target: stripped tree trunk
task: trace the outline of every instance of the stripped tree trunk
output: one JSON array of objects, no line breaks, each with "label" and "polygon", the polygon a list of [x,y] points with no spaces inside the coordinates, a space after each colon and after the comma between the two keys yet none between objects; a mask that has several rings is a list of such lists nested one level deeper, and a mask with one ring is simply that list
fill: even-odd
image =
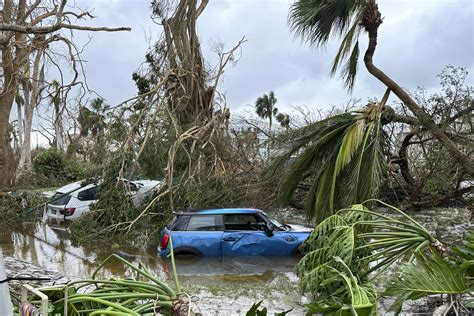
[{"label": "stripped tree trunk", "polygon": [[[11,43],[3,44],[0,48],[2,52],[2,64],[4,80],[0,98],[0,187],[11,186],[15,168],[13,165],[12,155],[10,146],[9,121],[10,114],[18,87],[20,74],[19,70],[21,65],[27,60],[28,52],[27,39],[25,34],[15,33],[14,38],[16,45],[12,45]],[[2,22],[6,24],[12,23],[15,18],[13,0],[4,0]],[[24,16],[26,9],[26,0],[19,0],[17,11],[17,16]]]},{"label": "stripped tree trunk", "polygon": [[65,147],[64,142],[64,136],[63,138],[64,132],[63,126],[62,113],[61,108],[59,102],[54,104],[55,112],[54,128],[55,132],[56,142],[56,149],[60,151],[63,151]]},{"label": "stripped tree trunk", "polygon": [[[34,111],[40,100],[40,95],[44,80],[44,66],[40,67],[43,51],[41,50],[37,50],[33,66],[33,74],[31,84],[27,78],[23,82],[23,88],[25,96],[25,120],[24,141],[21,148],[20,157],[15,175],[15,180],[18,180],[21,175],[26,171],[30,171],[32,166],[31,153],[31,135],[33,116]],[[30,90],[30,85],[31,87],[31,93]]]},{"label": "stripped tree trunk", "polygon": [[18,133],[19,147],[21,147],[23,143],[24,131],[24,130],[23,109],[22,104],[18,102],[17,103],[17,113],[18,129]]}]

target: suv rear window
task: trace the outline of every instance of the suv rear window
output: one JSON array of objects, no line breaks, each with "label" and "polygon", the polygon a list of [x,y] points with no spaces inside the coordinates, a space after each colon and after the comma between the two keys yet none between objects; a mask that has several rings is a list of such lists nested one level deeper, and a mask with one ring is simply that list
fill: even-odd
[{"label": "suv rear window", "polygon": [[220,226],[219,224],[219,220],[218,216],[214,215],[198,215],[194,216],[191,216],[188,223],[186,231],[218,231],[222,230],[221,224]]},{"label": "suv rear window", "polygon": [[97,185],[86,190],[79,192],[77,198],[81,201],[89,201],[94,200],[96,199],[96,195],[98,191],[99,187]]},{"label": "suv rear window", "polygon": [[57,192],[54,196],[53,195],[52,202],[49,204],[56,205],[66,205],[69,201],[71,199],[71,195]]}]

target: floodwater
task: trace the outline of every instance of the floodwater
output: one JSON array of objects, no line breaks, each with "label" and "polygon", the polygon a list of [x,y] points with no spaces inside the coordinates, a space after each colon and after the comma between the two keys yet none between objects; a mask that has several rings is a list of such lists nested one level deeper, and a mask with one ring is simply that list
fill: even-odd
[{"label": "floodwater", "polygon": [[[219,258],[205,257],[192,260],[177,260],[177,270],[180,282],[185,292],[199,297],[201,309],[204,315],[244,315],[254,302],[263,301],[262,305],[269,309],[269,315],[291,309],[290,315],[304,315],[305,311],[303,305],[306,299],[298,292],[298,279],[294,272],[297,261],[295,257],[247,257]],[[41,221],[19,223],[5,227],[0,227],[0,245],[7,260],[7,271],[9,264],[15,269],[33,271],[35,265],[40,268],[39,274],[53,275],[59,283],[78,278],[91,276],[99,263],[113,253],[121,252],[129,255],[126,259],[132,262],[142,262],[159,277],[167,281],[170,285],[174,284],[170,271],[171,265],[169,261],[158,259],[155,248],[135,250],[124,248],[119,248],[111,243],[82,247],[73,246],[64,227],[55,227]],[[424,211],[411,215],[444,241],[456,241],[461,239],[464,231],[471,225],[470,212],[464,209],[437,209]],[[104,277],[120,276],[133,277],[132,271],[125,269],[122,263],[112,260],[100,271]],[[21,273],[26,271],[10,271],[9,273]],[[415,306],[417,312],[424,307]],[[287,217],[286,222],[292,222]]]},{"label": "floodwater", "polygon": [[[203,257],[191,259],[177,259],[176,265],[180,283],[186,293],[200,297],[200,307],[205,315],[243,315],[256,302],[263,300],[262,306],[267,307],[272,313],[293,309],[292,315],[303,315],[304,311],[297,285],[298,280],[294,272],[298,258],[291,257],[231,257],[225,258]],[[52,283],[63,283],[73,279],[88,277],[94,272],[97,266],[111,254],[120,252],[125,258],[133,263],[142,262],[156,275],[173,285],[174,281],[170,272],[171,264],[169,260],[162,260],[156,256],[156,248],[146,249],[136,249],[118,248],[110,243],[85,247],[72,246],[67,229],[61,226],[53,225],[40,221],[14,224],[0,229],[0,244],[7,259],[7,270],[11,274],[28,273],[35,276],[43,274],[53,278]],[[105,277],[134,277],[135,273],[116,260],[112,260],[101,269],[101,275]],[[36,266],[48,272],[36,271]]]}]

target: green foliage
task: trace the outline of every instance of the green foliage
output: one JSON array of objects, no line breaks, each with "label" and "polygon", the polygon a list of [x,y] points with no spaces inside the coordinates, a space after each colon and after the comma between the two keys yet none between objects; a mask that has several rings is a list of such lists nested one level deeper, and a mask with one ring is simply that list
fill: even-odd
[{"label": "green foliage", "polygon": [[[253,304],[251,308],[247,311],[246,316],[266,316],[268,315],[268,311],[266,307],[262,307],[262,309],[259,309],[263,301],[259,301],[261,302],[255,303]],[[290,310],[282,312],[278,313],[275,313],[274,316],[284,316],[288,314],[288,313],[292,311]]]},{"label": "green foliage", "polygon": [[83,216],[77,221],[71,225],[71,240],[77,243],[83,243],[89,240],[92,240],[97,237],[103,237],[109,234],[112,235],[123,225],[138,216],[139,212],[134,206],[132,202],[129,190],[123,181],[119,180],[110,173],[104,180],[97,194],[98,201],[91,206],[91,211]]},{"label": "green foliage", "polygon": [[[191,308],[188,303],[181,299],[169,285],[161,281],[148,270],[145,266],[140,263],[136,266],[116,255],[112,255],[103,261],[89,279],[75,280],[63,285],[41,288],[41,292],[48,296],[50,302],[48,315],[63,315],[66,301],[67,315],[140,315],[159,312],[165,314],[181,313],[187,308]],[[96,275],[105,264],[112,259],[117,260],[136,273],[137,279],[106,279],[96,278]],[[27,301],[37,306],[42,304],[36,295],[32,294]],[[64,298],[67,291],[67,299]]]},{"label": "green foliage", "polygon": [[[453,249],[456,254],[464,260],[468,261],[473,260],[474,260],[474,229],[472,226],[468,231],[466,235],[464,241],[463,239],[462,244],[457,246]],[[470,275],[474,276],[474,271],[471,271]]]},{"label": "green foliage", "polygon": [[443,244],[430,235],[420,224],[398,209],[378,201],[400,215],[402,219],[397,219],[371,211],[362,205],[354,205],[347,209],[342,209],[319,224],[302,246],[303,257],[298,264],[297,272],[301,279],[300,284],[303,291],[310,292],[313,296],[313,302],[307,306],[308,314],[321,313],[331,315],[347,315],[355,311],[360,315],[369,315],[371,309],[376,307],[377,294],[374,289],[373,280],[394,263],[401,262],[402,266],[388,284],[383,296],[398,296],[391,308],[398,313],[406,299],[418,299],[427,295],[444,293],[453,294],[462,294],[473,290],[472,278],[474,239],[472,231],[467,237],[462,246],[456,248],[460,258],[448,256]]},{"label": "green foliage", "polygon": [[[28,210],[36,211],[36,214],[42,213],[42,209],[32,209],[46,202],[46,198],[37,192],[30,192],[24,191],[20,192],[16,192],[0,192],[0,222],[4,222],[11,221],[18,218],[18,216],[25,216],[25,210],[30,209]],[[27,212],[31,214],[31,212]]]},{"label": "green foliage", "polygon": [[80,125],[81,131],[81,136],[86,136],[90,133],[95,136],[102,132],[106,125],[105,121],[105,117],[100,113],[108,108],[107,106],[102,98],[96,98],[91,101],[90,106],[94,109],[91,110],[84,106],[80,106],[78,121]]},{"label": "green foliage", "polygon": [[185,201],[184,203],[196,209],[203,208],[212,208],[227,207],[239,205],[244,198],[243,192],[239,192],[231,183],[222,178],[214,177],[207,179],[200,182],[190,181],[183,187],[181,196]]},{"label": "green foliage", "polygon": [[332,214],[335,209],[346,207],[352,204],[359,203],[377,195],[378,189],[386,172],[383,150],[385,142],[385,137],[382,130],[381,115],[382,107],[378,104],[369,104],[366,108],[354,112],[333,116],[287,133],[281,139],[282,147],[272,164],[270,172],[274,172],[279,169],[285,169],[285,173],[279,185],[281,202],[288,205],[300,182],[311,176],[313,183],[309,191],[305,206],[307,217],[311,219],[315,218],[318,223]]},{"label": "green foliage", "polygon": [[[340,270],[337,269],[327,264],[322,265],[311,272],[320,278],[324,278],[324,287],[333,285],[337,286],[333,294],[335,297],[324,295],[315,299],[315,302],[305,305],[308,309],[307,315],[312,315],[318,313],[323,313],[326,315],[354,315],[354,311],[356,315],[371,315],[373,311],[377,309],[377,296],[375,288],[372,284],[360,284],[360,282],[353,274],[341,258],[334,256],[334,262],[340,264]],[[326,288],[321,288],[320,291],[328,290]]]},{"label": "green foliage", "polygon": [[33,170],[37,173],[50,179],[59,180],[62,182],[72,181],[76,181],[88,175],[88,172],[84,166],[74,161],[66,159],[66,157],[64,153],[53,148],[50,148],[39,151],[33,159]]},{"label": "green foliage", "polygon": [[257,115],[264,119],[267,118],[271,118],[272,116],[276,116],[278,112],[278,110],[275,106],[277,100],[275,96],[273,91],[270,91],[269,95],[265,94],[263,96],[258,98],[255,104],[256,111]]},{"label": "green foliage", "polygon": [[278,122],[280,123],[281,127],[288,128],[289,128],[290,120],[290,119],[289,115],[282,113],[277,113],[275,117]]},{"label": "green foliage", "polygon": [[[74,243],[81,244],[91,242],[95,242],[99,239],[107,239],[114,238],[117,242],[126,244],[130,246],[143,245],[149,242],[155,242],[159,239],[159,234],[163,226],[168,223],[172,216],[169,205],[169,201],[166,197],[150,205],[157,192],[139,205],[134,205],[132,198],[134,194],[128,180],[122,179],[118,177],[122,166],[122,159],[112,159],[113,162],[107,168],[106,174],[102,179],[96,196],[97,202],[91,205],[91,210],[82,216],[70,226],[71,232],[71,239]],[[145,207],[148,207],[147,213],[136,220]],[[127,228],[134,220],[134,224],[132,229]],[[125,164],[125,170],[129,169],[129,165]]]},{"label": "green foliage", "polygon": [[[402,305],[405,300],[415,300],[431,294],[463,294],[473,289],[472,284],[470,289],[468,285],[468,277],[466,272],[467,264],[463,267],[456,266],[448,262],[441,256],[437,253],[433,251],[429,251],[427,255],[422,252],[414,253],[415,259],[403,265],[398,274],[391,279],[384,294],[386,296],[396,296],[395,302],[391,305],[389,310],[398,313],[401,311]],[[474,265],[471,259],[470,267]]]},{"label": "green foliage", "polygon": [[362,28],[361,21],[366,6],[367,0],[344,1],[322,0],[297,0],[291,7],[289,17],[290,25],[293,31],[311,45],[319,47],[324,47],[330,39],[335,37],[343,40],[334,59],[331,74],[335,74],[340,67],[342,62],[346,63],[342,66],[341,75],[344,78],[347,88],[352,89],[354,85],[359,55],[359,44],[358,39]]}]

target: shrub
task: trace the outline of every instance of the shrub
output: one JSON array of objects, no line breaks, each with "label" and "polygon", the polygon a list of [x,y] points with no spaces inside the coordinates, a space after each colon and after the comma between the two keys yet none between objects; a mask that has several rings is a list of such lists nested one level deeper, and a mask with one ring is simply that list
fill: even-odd
[{"label": "shrub", "polygon": [[56,178],[63,176],[66,168],[66,162],[65,155],[61,152],[55,149],[51,148],[52,149],[41,150],[36,156],[33,161],[33,167],[34,171],[45,176],[49,178],[53,177]]},{"label": "shrub", "polygon": [[97,166],[92,164],[81,163],[73,160],[67,159],[65,153],[54,148],[40,150],[33,159],[33,169],[36,174],[47,177],[49,179],[56,180],[56,179],[64,181],[75,181],[95,175],[99,170]]}]

